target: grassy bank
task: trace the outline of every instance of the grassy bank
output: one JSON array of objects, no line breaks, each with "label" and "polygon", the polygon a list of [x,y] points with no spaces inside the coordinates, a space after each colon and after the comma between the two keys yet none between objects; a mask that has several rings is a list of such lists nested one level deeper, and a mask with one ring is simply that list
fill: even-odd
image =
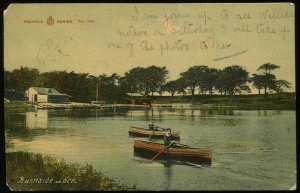
[{"label": "grassy bank", "polygon": [[181,97],[183,96],[156,96],[152,97],[152,103],[157,104],[165,104],[188,103],[192,103],[196,106],[200,107],[207,104],[207,107],[230,106],[235,106],[234,110],[235,109],[246,110],[257,110],[261,109],[270,110],[295,110],[296,104],[295,93],[281,93],[280,95],[276,94],[269,94],[266,99],[263,95],[254,94],[252,95],[236,95],[232,97],[231,96],[213,95],[195,95],[193,99],[189,96]]},{"label": "grassy bank", "polygon": [[34,105],[32,103],[21,101],[16,101],[14,102],[8,102],[4,103],[4,110],[7,111],[25,112],[29,110],[34,110]]},{"label": "grassy bank", "polygon": [[[220,106],[234,106],[234,109],[245,110],[295,110],[296,106],[296,93],[282,93],[278,94],[268,94],[266,99],[263,94],[259,95],[258,94],[244,95],[236,95],[232,97],[227,95],[195,95],[192,99],[192,96],[154,96],[148,96],[152,99],[152,104],[183,104],[181,103],[189,104],[193,104],[195,107],[204,108],[202,107],[217,108]],[[27,102],[11,102],[7,103],[4,103],[4,107],[5,111],[17,111],[21,112],[30,110],[34,110],[34,104]],[[54,104],[49,103],[47,108],[53,108],[51,107],[60,108],[67,106],[74,108],[96,108],[87,103],[77,103],[72,105],[58,104],[52,103]],[[122,107],[117,104],[113,104],[117,107]],[[112,107],[108,103],[106,107]],[[103,104],[103,109],[105,106]]]},{"label": "grassy bank", "polygon": [[11,190],[86,190],[109,191],[113,191],[134,190],[136,187],[128,187],[119,183],[114,179],[104,176],[100,171],[96,171],[91,165],[81,166],[77,164],[66,163],[63,159],[59,160],[48,156],[42,156],[41,154],[37,154],[25,152],[11,152],[6,154],[6,173],[7,183]]}]

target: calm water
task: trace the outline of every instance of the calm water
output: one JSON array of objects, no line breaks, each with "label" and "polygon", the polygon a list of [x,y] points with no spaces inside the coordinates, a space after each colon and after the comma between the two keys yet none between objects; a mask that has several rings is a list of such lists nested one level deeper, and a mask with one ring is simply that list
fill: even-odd
[{"label": "calm water", "polygon": [[[32,112],[13,114],[5,113],[5,129],[6,139],[13,144],[13,151],[20,150],[45,154],[82,164],[90,163],[105,174],[116,179],[123,184],[136,185],[138,189],[147,190],[273,190],[291,189],[296,180],[296,111],[225,111],[177,110],[170,108],[163,109],[109,110],[40,110],[36,113]],[[129,126],[146,127],[151,117],[158,126],[181,130],[181,143],[195,147],[211,149],[213,151],[212,166],[189,165],[178,162],[155,161],[133,156],[133,137],[128,136]]]}]

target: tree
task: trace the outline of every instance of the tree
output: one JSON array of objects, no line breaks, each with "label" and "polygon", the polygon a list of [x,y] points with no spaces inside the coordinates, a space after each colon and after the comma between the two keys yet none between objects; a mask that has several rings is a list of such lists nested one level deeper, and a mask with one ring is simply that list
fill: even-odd
[{"label": "tree", "polygon": [[85,86],[87,86],[86,95],[89,96],[90,100],[97,100],[95,101],[99,100],[99,78],[95,76],[91,75],[87,75],[86,80],[85,80],[87,85]]},{"label": "tree", "polygon": [[35,82],[36,80],[39,75],[39,70],[35,68],[30,68],[21,66],[20,69],[16,69],[12,71],[12,74],[13,78],[16,82],[15,86],[16,86],[15,90],[16,89],[20,91],[24,91],[31,87],[31,86],[35,86]]},{"label": "tree", "polygon": [[147,83],[146,88],[149,88],[149,90],[152,94],[152,97],[154,92],[161,90],[162,85],[165,83],[167,76],[168,72],[166,69],[166,67],[158,67],[153,65],[147,68],[146,69],[146,78],[149,80],[145,83]]},{"label": "tree", "polygon": [[276,76],[273,74],[264,74],[262,75],[261,76],[264,89],[265,99],[267,96],[267,89],[271,89],[272,91],[272,86],[273,88],[276,80]]},{"label": "tree", "polygon": [[260,66],[259,65],[258,71],[263,71],[263,74],[270,74],[271,72],[272,71],[278,68],[280,68],[280,66],[275,64],[266,63],[264,64]]},{"label": "tree", "polygon": [[42,85],[45,87],[54,88],[60,92],[66,94],[70,95],[72,97],[71,101],[85,102],[89,102],[95,98],[95,87],[97,83],[97,78],[88,74],[89,73],[75,73],[74,71],[70,72],[62,71],[50,71],[52,72],[48,72],[41,74],[43,80],[48,80]]},{"label": "tree", "polygon": [[120,79],[121,84],[122,86],[122,90],[125,90],[133,92],[144,92],[145,95],[148,95],[150,91],[152,94],[152,96],[154,92],[159,92],[163,89],[161,88],[165,82],[167,78],[168,70],[164,67],[158,67],[153,65],[146,68],[139,67],[133,68],[124,74],[126,75]]},{"label": "tree", "polygon": [[247,93],[251,93],[251,90],[249,86],[245,84],[244,84],[239,87],[235,88],[235,93],[237,93],[242,94],[246,92]]},{"label": "tree", "polygon": [[227,75],[222,71],[224,70],[217,70],[219,71],[218,73],[218,77],[216,79],[215,84],[215,88],[222,96],[223,94],[226,95],[226,89],[224,84],[224,80],[226,79],[225,75]]},{"label": "tree", "polygon": [[143,92],[148,94],[148,88],[146,88],[146,86],[148,83],[148,79],[146,76],[146,69],[142,67],[136,67],[129,70],[129,71],[125,73],[125,76],[120,78],[120,83],[123,91],[124,90],[126,92],[136,92],[140,93]]},{"label": "tree", "polygon": [[99,88],[101,99],[109,102],[113,102],[118,100],[119,93],[119,89],[118,84],[119,76],[115,73],[114,73],[110,76],[106,75],[108,74],[103,74],[98,77],[99,83]]},{"label": "tree", "polygon": [[261,94],[260,91],[264,84],[263,83],[263,77],[264,79],[263,75],[255,74],[253,74],[251,80],[253,82],[253,86],[258,89],[258,93]]},{"label": "tree", "polygon": [[213,93],[213,89],[216,85],[216,83],[217,79],[220,74],[220,71],[218,69],[212,68],[207,68],[202,74],[200,78],[200,83],[199,87],[203,86],[202,87],[205,95],[207,90],[208,91],[211,96]]},{"label": "tree", "polygon": [[4,75],[3,79],[4,83],[4,97],[9,99],[12,100],[18,100],[20,95],[18,91],[19,86],[18,85],[16,80],[15,77],[12,72],[8,71],[4,71]]},{"label": "tree", "polygon": [[40,87],[46,87],[46,86],[49,82],[49,81],[48,77],[44,76],[44,74],[40,74],[36,79],[35,82],[35,86]]},{"label": "tree", "polygon": [[273,74],[271,74],[271,70],[272,71],[276,69],[281,67],[280,66],[275,64],[266,63],[262,65],[256,70],[262,72],[263,88],[264,86],[265,99],[267,96],[267,89],[270,88],[273,83],[276,79],[276,76]]},{"label": "tree", "polygon": [[8,71],[4,71],[4,79],[3,77],[4,82],[4,86],[5,90],[11,89],[15,89],[18,88],[17,81],[15,78],[14,74],[12,72]]},{"label": "tree", "polygon": [[248,91],[249,89],[248,85],[247,87],[247,82],[249,82],[248,71],[247,71],[242,67],[237,65],[233,65],[231,66],[225,67],[222,72],[222,80],[225,88],[227,92],[228,90],[229,95],[233,96],[235,93],[239,93],[243,91]]},{"label": "tree", "polygon": [[208,68],[209,67],[200,65],[201,66],[195,66],[191,67],[186,71],[181,73],[180,75],[182,79],[187,87],[191,92],[192,96],[192,100],[193,100],[195,92],[196,87],[199,86],[200,86],[204,79],[205,75],[208,71]]},{"label": "tree", "polygon": [[173,97],[175,93],[178,89],[177,85],[177,81],[173,80],[168,82],[164,85],[164,90],[168,92],[169,92]]},{"label": "tree", "polygon": [[175,79],[176,85],[176,89],[179,95],[180,94],[182,93],[182,96],[185,96],[186,94],[186,92],[185,87],[186,89],[188,85],[187,84],[187,80],[186,82],[185,78],[182,77],[178,78],[176,81]]},{"label": "tree", "polygon": [[285,80],[275,80],[271,86],[271,88],[279,94],[282,92],[283,92],[284,88],[291,88],[290,85],[291,83]]}]

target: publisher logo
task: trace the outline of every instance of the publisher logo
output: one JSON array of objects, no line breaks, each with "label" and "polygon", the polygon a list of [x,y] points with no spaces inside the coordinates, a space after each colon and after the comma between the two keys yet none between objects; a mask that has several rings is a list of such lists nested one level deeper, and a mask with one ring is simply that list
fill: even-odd
[{"label": "publisher logo", "polygon": [[54,24],[54,18],[53,20],[52,16],[49,16],[48,20],[47,18],[47,24],[50,26]]}]

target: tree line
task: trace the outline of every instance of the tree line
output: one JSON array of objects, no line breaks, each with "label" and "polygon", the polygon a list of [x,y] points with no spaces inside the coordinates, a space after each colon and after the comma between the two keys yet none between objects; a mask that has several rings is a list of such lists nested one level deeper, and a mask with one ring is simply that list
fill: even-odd
[{"label": "tree line", "polygon": [[290,83],[285,80],[277,79],[273,71],[281,67],[275,64],[267,63],[258,67],[257,72],[250,76],[248,71],[244,67],[236,65],[228,66],[222,69],[210,68],[204,65],[196,65],[181,73],[179,78],[175,80],[171,80],[167,81],[169,72],[165,67],[160,67],[153,65],[146,67],[136,67],[131,69],[121,76],[116,73],[110,75],[102,74],[98,76],[94,76],[87,73],[80,73],[61,71],[54,71],[41,73],[35,68],[21,67],[12,71],[8,71],[4,70],[4,87],[5,91],[16,91],[23,92],[32,86],[54,88],[61,92],[72,96],[72,101],[85,102],[89,102],[92,100],[104,100],[108,102],[114,102],[126,97],[126,93],[141,93],[147,96],[153,96],[156,92],[161,95],[165,92],[169,93],[173,96],[177,93],[183,95],[192,94],[192,100],[195,94],[209,95],[217,94],[233,96],[239,94],[251,93],[250,84],[257,89],[259,94],[264,90],[264,96],[267,97],[268,91],[272,90],[278,93],[283,92],[284,88],[290,88]]}]

